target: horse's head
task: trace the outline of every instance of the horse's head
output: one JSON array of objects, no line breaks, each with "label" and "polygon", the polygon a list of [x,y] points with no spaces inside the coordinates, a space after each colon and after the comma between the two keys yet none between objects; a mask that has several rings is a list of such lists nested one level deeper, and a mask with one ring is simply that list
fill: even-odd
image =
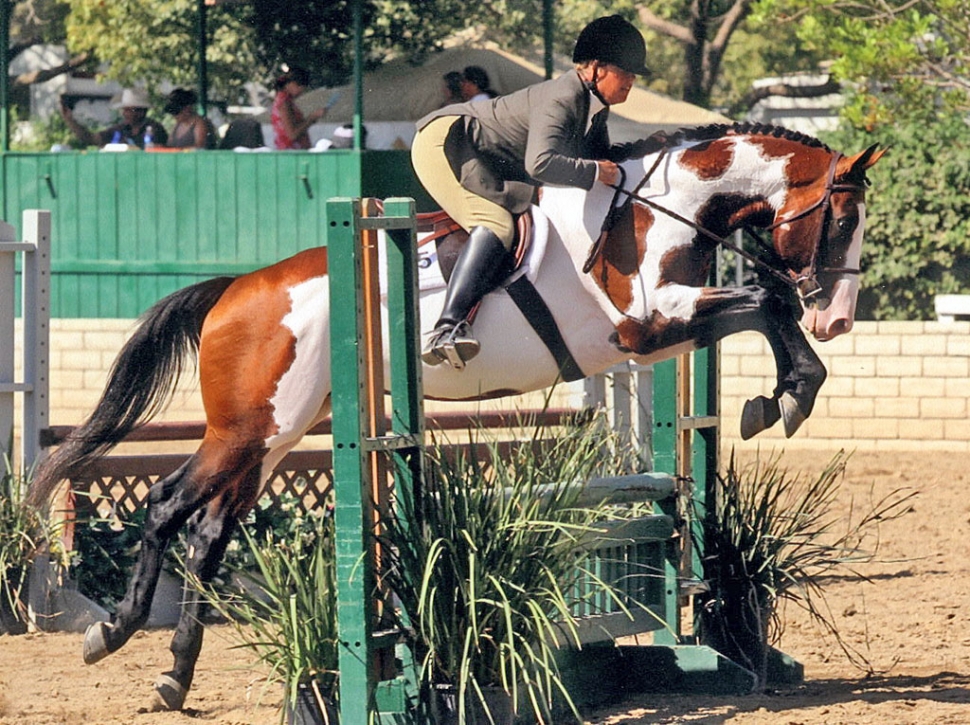
[{"label": "horse's head", "polygon": [[827,341],[852,329],[856,307],[861,249],[865,226],[865,192],[867,187],[866,172],[886,151],[871,147],[851,157],[834,152],[818,153],[822,149],[806,149],[805,154],[792,156],[786,165],[788,192],[771,225],[773,246],[787,275],[794,282],[803,308],[802,323],[818,341]]}]

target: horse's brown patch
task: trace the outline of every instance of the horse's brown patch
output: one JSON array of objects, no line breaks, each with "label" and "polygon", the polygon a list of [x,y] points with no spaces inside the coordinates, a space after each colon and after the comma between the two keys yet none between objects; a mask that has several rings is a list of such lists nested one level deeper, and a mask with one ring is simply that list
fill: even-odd
[{"label": "horse's brown patch", "polygon": [[690,244],[672,249],[665,253],[660,262],[660,279],[662,283],[669,283],[688,286],[700,286],[708,279],[710,273],[711,259],[710,252],[699,248],[697,244]]},{"label": "horse's brown patch", "polygon": [[206,319],[200,344],[199,375],[209,427],[239,446],[260,442],[277,431],[270,402],[282,377],[295,361],[297,341],[291,330],[281,322],[291,310],[289,289],[303,281],[327,272],[326,248],[315,248],[263,269],[240,277],[228,289]]},{"label": "horse's brown patch", "polygon": [[690,171],[701,180],[710,180],[722,177],[727,171],[734,158],[733,141],[726,139],[700,143],[682,152],[678,161],[681,166]]},{"label": "horse's brown patch", "polygon": [[630,318],[623,319],[616,326],[616,338],[615,343],[622,349],[628,350],[639,355],[647,354],[679,343],[683,341],[685,326],[683,321],[669,319],[655,311],[647,320],[641,321]]},{"label": "horse's brown patch", "polygon": [[629,204],[614,224],[603,247],[590,272],[597,284],[619,311],[628,310],[633,300],[633,280],[638,273],[646,252],[645,239],[654,222],[653,212],[641,204]]}]

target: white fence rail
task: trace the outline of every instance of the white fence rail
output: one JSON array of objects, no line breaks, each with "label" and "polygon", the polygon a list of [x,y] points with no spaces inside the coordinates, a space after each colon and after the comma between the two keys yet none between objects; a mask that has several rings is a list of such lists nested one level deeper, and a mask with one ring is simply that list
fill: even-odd
[{"label": "white fence rail", "polygon": [[[50,240],[51,224],[50,211],[26,210],[23,214],[23,241],[17,241],[13,225],[0,221],[0,452],[8,456],[15,472],[27,472],[40,454],[40,431],[49,425]],[[20,254],[22,330],[20,347],[22,379],[16,380],[15,284],[17,273],[16,257]],[[19,421],[15,419],[15,399],[18,394],[23,396]],[[19,430],[19,453],[12,448],[15,430]]]}]

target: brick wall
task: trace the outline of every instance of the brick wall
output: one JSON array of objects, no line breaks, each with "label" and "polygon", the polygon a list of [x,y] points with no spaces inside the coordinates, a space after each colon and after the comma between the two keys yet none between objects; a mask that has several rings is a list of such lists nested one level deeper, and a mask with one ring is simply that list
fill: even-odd
[{"label": "brick wall", "polygon": [[[769,395],[774,385],[774,364],[764,338],[752,332],[725,339],[721,356],[723,437],[726,446],[759,447],[763,450],[805,448],[863,450],[908,450],[970,451],[970,322],[941,323],[933,322],[860,322],[852,333],[827,343],[814,345],[830,373],[811,417],[792,439],[785,439],[779,425],[743,444],[737,435],[743,401],[760,394]],[[57,320],[51,322],[51,423],[76,425],[91,411],[101,392],[112,361],[134,323],[129,320]],[[201,420],[203,416],[195,376],[187,374],[170,407],[160,420]]]},{"label": "brick wall", "polygon": [[767,344],[762,336],[749,332],[729,338],[722,343],[721,367],[723,432],[722,439],[726,445],[782,449],[807,448],[861,450],[932,450],[964,452],[970,450],[970,322],[858,322],[851,333],[829,342],[812,345],[830,373],[810,418],[793,438],[786,440],[779,426],[742,445],[738,433],[741,409],[745,400],[759,394],[770,395],[775,383],[775,366]]}]

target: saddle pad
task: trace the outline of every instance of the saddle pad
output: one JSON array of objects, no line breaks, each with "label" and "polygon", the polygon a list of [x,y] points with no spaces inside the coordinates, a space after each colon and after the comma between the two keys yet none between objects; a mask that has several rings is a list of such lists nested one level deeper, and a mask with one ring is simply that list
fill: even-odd
[{"label": "saddle pad", "polygon": [[[524,275],[534,284],[537,277],[539,267],[544,256],[548,240],[549,224],[548,219],[538,207],[532,206],[532,241],[520,266],[499,287],[503,287]],[[418,234],[419,247],[417,264],[419,291],[426,292],[443,289],[447,286],[439,265],[435,243],[420,244],[424,238],[431,236],[433,231]],[[382,298],[386,295],[387,283],[386,255],[382,254],[380,258],[379,269]],[[382,246],[387,243],[382,231]]]}]

